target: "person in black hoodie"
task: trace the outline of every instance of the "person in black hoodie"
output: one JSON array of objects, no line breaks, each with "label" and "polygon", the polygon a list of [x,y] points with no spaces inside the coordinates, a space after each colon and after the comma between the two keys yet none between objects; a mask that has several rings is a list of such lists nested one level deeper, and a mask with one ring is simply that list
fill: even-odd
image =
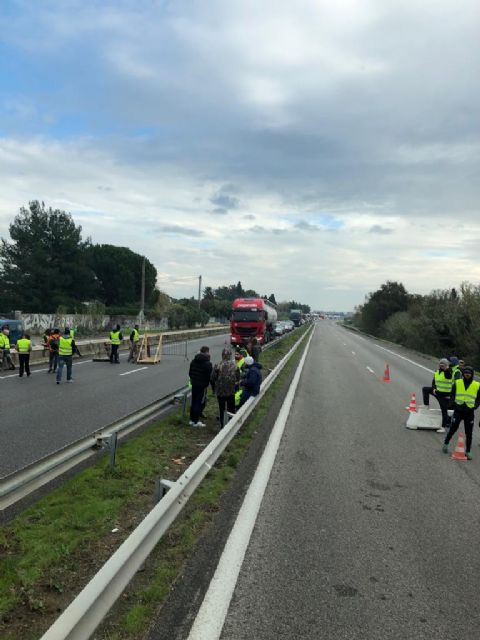
[{"label": "person in black hoodie", "polygon": [[451,395],[451,399],[454,403],[454,413],[451,425],[445,439],[444,444],[442,449],[444,453],[448,453],[448,445],[451,439],[457,430],[462,420],[464,423],[466,439],[466,457],[470,460],[472,459],[471,450],[473,426],[474,422],[474,412],[480,404],[480,383],[474,380],[474,371],[471,366],[465,365],[462,372],[462,378],[455,381]]},{"label": "person in black hoodie", "polygon": [[240,385],[243,389],[240,402],[241,407],[252,396],[257,396],[260,390],[262,380],[262,376],[261,372],[262,366],[260,363],[254,361],[253,357],[249,356],[245,358],[246,373],[244,378],[241,380]]},{"label": "person in black hoodie", "polygon": [[212,365],[210,361],[209,346],[202,346],[190,364],[189,371],[189,375],[192,388],[190,415],[190,426],[197,427],[205,427],[204,423],[200,422],[200,417],[210,382],[212,371]]}]

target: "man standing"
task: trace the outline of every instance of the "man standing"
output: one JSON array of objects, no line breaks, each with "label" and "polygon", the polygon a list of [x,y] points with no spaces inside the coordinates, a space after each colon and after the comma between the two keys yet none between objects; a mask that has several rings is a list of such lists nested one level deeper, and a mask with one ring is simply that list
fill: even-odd
[{"label": "man standing", "polygon": [[32,350],[32,345],[29,334],[23,333],[22,337],[18,339],[16,345],[16,349],[19,355],[19,377],[23,377],[24,371],[25,371],[28,378],[31,374],[29,364],[30,358],[30,354]]},{"label": "man standing", "polygon": [[439,366],[434,375],[431,387],[422,387],[423,401],[425,406],[429,407],[429,396],[432,395],[438,400],[442,414],[442,424],[441,429],[445,430],[449,423],[448,408],[450,401],[450,397],[452,389],[454,383],[454,379],[448,358],[442,358],[439,362]]},{"label": "man standing", "polygon": [[59,341],[59,357],[56,378],[56,383],[60,384],[62,378],[63,368],[66,364],[67,370],[67,382],[69,383],[73,382],[72,373],[72,367],[73,355],[75,348],[75,344],[74,340],[70,335],[70,330],[66,326],[63,336],[60,336]]},{"label": "man standing", "polygon": [[130,339],[130,351],[129,353],[128,362],[135,362],[138,356],[139,329],[139,325],[135,324],[134,328],[130,334],[129,341]]},{"label": "man standing", "polygon": [[10,353],[10,343],[9,336],[10,332],[9,325],[3,325],[2,330],[0,334],[0,349],[2,356],[2,369],[4,370],[8,368],[11,370],[15,370],[15,366],[12,360]]},{"label": "man standing", "polygon": [[226,348],[222,352],[222,361],[214,366],[211,379],[214,384],[216,394],[219,408],[219,413],[220,429],[224,428],[225,408],[230,413],[235,413],[235,387],[240,378],[240,372],[232,358],[232,353],[230,349]]},{"label": "man standing", "polygon": [[56,373],[58,362],[59,352],[59,348],[60,332],[58,328],[52,329],[52,331],[48,339],[47,345],[49,350],[49,366],[48,373]]},{"label": "man standing", "polygon": [[205,400],[212,373],[212,365],[210,361],[209,346],[202,346],[190,364],[189,371],[189,376],[191,383],[191,397],[190,420],[190,426],[195,427],[205,427],[204,423],[200,422],[200,415],[205,404]]},{"label": "man standing", "polygon": [[119,347],[123,339],[122,333],[121,332],[121,328],[119,324],[117,324],[115,329],[110,332],[111,349],[110,358],[110,363],[114,363],[119,364]]},{"label": "man standing", "polygon": [[480,404],[480,383],[473,379],[474,371],[471,366],[465,365],[463,371],[463,375],[461,379],[456,380],[452,390],[451,398],[454,403],[454,413],[452,423],[445,439],[444,444],[442,449],[444,453],[448,453],[448,445],[451,439],[457,430],[463,419],[466,438],[466,456],[468,460],[472,460],[471,450],[474,419],[474,412]]}]

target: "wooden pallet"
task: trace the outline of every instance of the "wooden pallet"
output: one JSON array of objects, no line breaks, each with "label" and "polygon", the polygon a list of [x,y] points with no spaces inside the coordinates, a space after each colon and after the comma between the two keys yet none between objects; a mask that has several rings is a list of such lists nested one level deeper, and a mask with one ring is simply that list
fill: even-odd
[{"label": "wooden pallet", "polygon": [[139,364],[155,364],[160,363],[162,352],[163,334],[150,334],[144,333],[136,362]]}]

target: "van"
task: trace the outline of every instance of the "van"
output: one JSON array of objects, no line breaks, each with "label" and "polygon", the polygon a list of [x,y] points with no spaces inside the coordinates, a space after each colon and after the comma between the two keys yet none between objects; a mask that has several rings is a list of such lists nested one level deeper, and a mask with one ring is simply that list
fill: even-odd
[{"label": "van", "polygon": [[17,340],[22,336],[23,332],[23,325],[21,320],[16,320],[6,319],[0,318],[0,330],[4,325],[8,325],[10,330],[9,337],[10,344],[12,345],[16,344]]}]

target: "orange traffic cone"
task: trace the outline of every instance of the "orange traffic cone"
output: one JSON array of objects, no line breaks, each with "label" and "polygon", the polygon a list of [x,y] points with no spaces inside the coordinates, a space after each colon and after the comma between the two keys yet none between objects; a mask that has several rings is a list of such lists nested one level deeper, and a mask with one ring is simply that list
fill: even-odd
[{"label": "orange traffic cone", "polygon": [[465,452],[464,435],[460,432],[458,436],[456,447],[454,451],[451,456],[451,459],[455,460],[466,461],[467,459]]},{"label": "orange traffic cone", "polygon": [[389,365],[387,364],[385,364],[384,376],[383,377],[383,382],[390,382],[390,374]]},{"label": "orange traffic cone", "polygon": [[412,393],[412,394],[409,406],[405,408],[408,410],[406,411],[413,412],[417,412],[416,398],[416,394],[414,393]]}]

